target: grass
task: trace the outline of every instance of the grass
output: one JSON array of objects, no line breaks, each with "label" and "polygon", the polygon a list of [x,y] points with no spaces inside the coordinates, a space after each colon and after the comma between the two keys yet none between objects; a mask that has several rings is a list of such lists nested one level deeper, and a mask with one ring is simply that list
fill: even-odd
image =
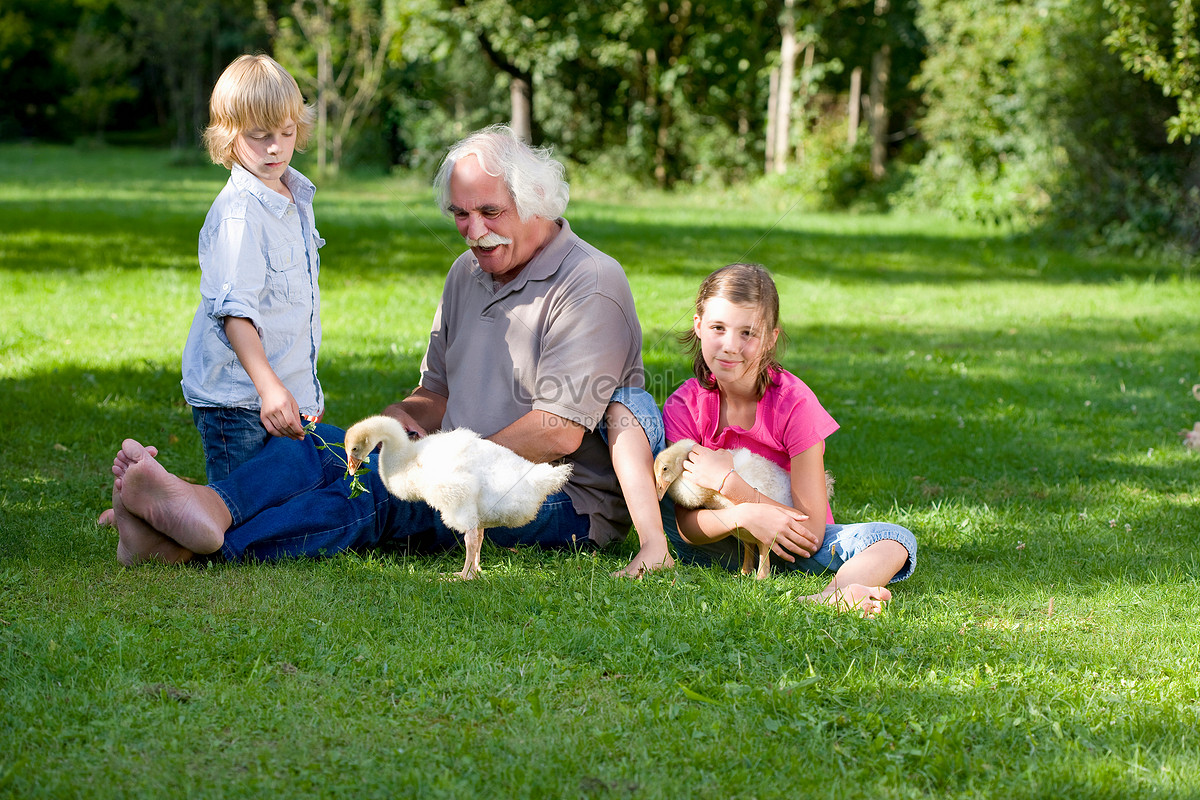
[{"label": "grass", "polygon": [[[675,341],[701,277],[729,260],[755,259],[774,269],[783,296],[788,366],[810,384],[844,427],[830,439],[827,462],[838,477],[837,518],[895,520],[915,530],[921,547],[917,569],[880,620],[866,621],[794,601],[824,584],[819,577],[756,581],[688,567],[633,583],[608,578],[636,548],[573,557],[484,546],[484,580],[460,585],[438,579],[462,558],[348,554],[325,561],[124,570],[114,562],[115,534],[91,525],[109,493],[111,458],[124,435],[160,445],[166,467],[198,480],[204,474],[198,441],[179,391],[178,357],[196,303],[195,234],[224,177],[220,168],[172,167],[167,153],[2,146],[0,158],[0,564],[0,795],[16,797],[872,797],[1200,797],[1198,644],[1197,455],[1181,448],[1177,432],[1196,421],[1200,287],[1183,265],[1059,250],[1053,243],[930,219],[798,214],[781,198],[725,195],[607,197],[602,187],[575,187],[572,227],[625,264],[642,317],[649,382],[660,401],[689,374]],[[322,374],[332,422],[350,423],[411,389],[446,266],[461,246],[419,178],[365,176],[318,187],[317,221],[324,237]]]}]

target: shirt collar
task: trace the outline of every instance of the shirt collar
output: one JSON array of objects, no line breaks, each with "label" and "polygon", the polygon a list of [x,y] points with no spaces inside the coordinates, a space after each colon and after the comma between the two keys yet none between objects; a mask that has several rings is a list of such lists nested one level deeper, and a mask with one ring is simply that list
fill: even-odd
[{"label": "shirt collar", "polygon": [[[235,187],[254,195],[276,218],[283,218],[290,203],[286,197],[268,188],[255,176],[236,161],[231,164],[231,179]],[[310,204],[315,193],[315,186],[302,174],[290,166],[282,178],[298,204]]]},{"label": "shirt collar", "polygon": [[[556,218],[557,233],[526,265],[514,279],[496,289],[495,293],[497,297],[517,291],[530,281],[547,279],[555,274],[572,248],[579,242],[578,236],[573,233],[566,218]],[[479,279],[487,281],[487,285],[492,285],[491,276],[484,274],[475,260],[474,269]]]}]

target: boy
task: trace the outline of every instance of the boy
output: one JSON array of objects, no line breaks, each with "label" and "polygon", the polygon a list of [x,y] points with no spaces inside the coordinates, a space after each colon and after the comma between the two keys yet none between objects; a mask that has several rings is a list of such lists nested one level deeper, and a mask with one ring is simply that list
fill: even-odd
[{"label": "boy", "polygon": [[289,164],[294,152],[306,146],[315,116],[289,72],[267,55],[242,55],[227,67],[214,87],[210,101],[210,123],[203,136],[211,159],[231,170],[229,180],[210,208],[198,241],[202,299],[189,332],[182,359],[182,387],[204,446],[208,482],[218,481],[262,448],[271,435],[303,439],[305,418],[322,416],[324,398],[315,367],[321,338],[318,283],[320,238],[312,212],[313,184]]}]

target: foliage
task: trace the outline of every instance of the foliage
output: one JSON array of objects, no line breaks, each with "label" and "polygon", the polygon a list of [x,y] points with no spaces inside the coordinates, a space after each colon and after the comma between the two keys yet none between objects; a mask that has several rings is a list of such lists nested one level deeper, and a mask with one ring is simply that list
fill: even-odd
[{"label": "foliage", "polygon": [[1200,30],[1194,0],[1177,0],[1169,5],[1173,12],[1170,43],[1161,42],[1157,23],[1149,17],[1155,12],[1162,10],[1163,3],[1132,2],[1128,0],[1105,0],[1105,6],[1116,18],[1115,27],[1105,40],[1105,44],[1120,55],[1122,62],[1129,70],[1140,74],[1161,87],[1164,94],[1178,99],[1178,113],[1167,121],[1168,138],[1172,142],[1179,138],[1190,144],[1193,135],[1200,135]]},{"label": "foliage", "polygon": [[760,179],[763,185],[775,191],[785,191],[802,210],[842,210],[867,203],[870,196],[868,189],[873,182],[869,167],[870,140],[861,136],[854,145],[847,144],[846,121],[844,115],[825,113],[815,120],[812,128],[802,135],[798,159],[782,175],[767,175]]},{"label": "foliage", "polygon": [[[796,5],[798,31],[813,44],[814,63],[801,73],[790,147],[806,151],[788,176],[762,181],[770,74],[779,62],[781,0],[634,0],[561,6],[542,0],[319,0],[330,12],[329,36],[303,35],[290,0],[241,0],[8,0],[0,14],[0,78],[7,102],[0,104],[0,139],[104,137],[110,141],[167,141],[195,161],[211,83],[235,54],[257,50],[275,53],[304,79],[323,47],[332,66],[322,98],[332,104],[338,163],[431,170],[450,143],[471,130],[511,118],[510,71],[531,82],[534,138],[589,173],[622,185],[764,187],[771,192],[799,191],[789,203],[873,206],[887,191],[900,208],[939,210],[970,220],[1045,226],[1097,243],[1142,248],[1163,245],[1194,251],[1200,244],[1196,191],[1200,191],[1200,143],[1186,135],[1196,78],[1194,2],[1155,0],[891,0],[824,0]],[[885,47],[890,56],[886,181],[862,181],[863,148],[847,149],[828,133],[841,122],[854,68],[867,69]],[[390,47],[379,46],[394,25]]]},{"label": "foliage", "polygon": [[[123,570],[114,562],[114,533],[92,525],[111,488],[111,456],[126,435],[157,444],[170,470],[202,478],[202,451],[178,387],[179,354],[196,302],[195,233],[226,176],[218,166],[172,167],[165,152],[0,146],[0,289],[9,302],[0,324],[0,670],[0,795],[15,797],[428,797],[763,798],[832,793],[848,798],[1192,798],[1200,784],[1195,735],[1200,567],[1195,551],[1197,454],[1181,447],[1176,432],[1197,420],[1197,281],[1173,262],[1078,253],[975,226],[916,217],[790,214],[753,192],[626,192],[611,202],[588,201],[594,189],[580,184],[570,211],[573,228],[626,266],[642,322],[650,381],[660,401],[691,371],[671,334],[687,324],[689,302],[701,278],[717,264],[749,257],[775,270],[792,345],[783,355],[843,425],[828,443],[840,519],[891,518],[916,530],[921,546],[917,571],[875,623],[796,602],[824,583],[819,576],[754,581],[688,566],[633,583],[609,577],[633,551],[567,554],[485,547],[486,576],[473,585],[440,580],[462,555],[349,554],[321,561]],[[334,423],[373,413],[412,387],[447,265],[462,246],[431,201],[426,179],[347,175],[319,192],[317,216],[324,237],[322,374]]]},{"label": "foliage", "polygon": [[926,113],[919,124],[929,147],[908,186],[895,197],[900,204],[948,209],[962,217],[999,222],[1035,223],[1071,230],[1118,247],[1136,241],[1197,245],[1195,219],[1187,200],[1197,180],[1200,150],[1166,140],[1162,132],[1171,101],[1146,91],[1101,44],[1109,23],[1101,0],[1047,0],[1033,5],[1002,0],[939,0],[924,4],[918,20],[930,43],[920,82],[926,93]]},{"label": "foliage", "polygon": [[258,0],[256,10],[275,36],[275,51],[282,64],[292,72],[302,89],[307,89],[317,108],[317,119],[314,134],[319,174],[326,176],[337,173],[342,161],[343,151],[363,129],[365,116],[372,110],[379,96],[385,93],[386,60],[400,25],[396,9],[381,0],[293,0],[286,15],[276,19],[263,0]]},{"label": "foliage", "polygon": [[74,82],[70,67],[58,57],[66,49],[81,15],[75,4],[69,0],[8,0],[0,10],[0,85],[4,85],[4,102],[0,104],[0,138],[23,136],[61,138],[69,127],[69,117],[61,107],[62,100],[72,94]]},{"label": "foliage", "polygon": [[1040,117],[1044,104],[1038,89],[1046,79],[1039,71],[1046,67],[1040,38],[1044,35],[1035,6],[999,0],[934,0],[924,3],[916,18],[928,41],[928,54],[917,82],[925,94],[926,113],[918,124],[929,146],[913,182],[902,197],[908,202],[950,210],[958,216],[983,221],[1032,220],[1046,206],[1050,197],[1042,182],[1053,176],[1054,142],[1046,136]]},{"label": "foliage", "polygon": [[115,103],[136,99],[138,93],[129,78],[137,59],[123,41],[106,34],[102,29],[95,13],[85,12],[62,56],[62,61],[70,67],[78,83],[74,92],[63,100],[64,107],[76,115],[82,125],[100,138],[108,124]]}]

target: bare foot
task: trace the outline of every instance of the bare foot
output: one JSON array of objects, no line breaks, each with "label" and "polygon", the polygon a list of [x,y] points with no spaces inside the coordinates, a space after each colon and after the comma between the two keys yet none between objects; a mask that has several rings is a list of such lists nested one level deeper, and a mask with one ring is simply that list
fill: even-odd
[{"label": "bare foot", "polygon": [[643,546],[631,561],[627,567],[612,573],[612,577],[627,577],[639,579],[648,572],[675,567],[675,562],[666,546],[651,545]]},{"label": "bare foot", "polygon": [[806,596],[801,599],[833,606],[843,611],[859,610],[866,618],[873,617],[882,612],[886,602],[892,598],[891,591],[881,586],[869,586],[855,583],[837,587],[832,584],[819,594]]},{"label": "bare foot", "polygon": [[144,521],[154,530],[166,536],[193,553],[211,553],[219,550],[224,542],[224,534],[232,523],[231,515],[221,498],[210,487],[193,485],[171,474],[157,462],[150,451],[132,439],[125,439],[112,469],[117,477],[114,485],[125,508],[134,516]]},{"label": "bare foot", "polygon": [[[97,527],[116,527],[117,523],[113,507],[102,511],[95,523]],[[130,463],[123,451],[119,451],[114,461],[113,474],[118,477],[122,476]],[[145,446],[145,450],[150,456],[155,457],[159,454],[156,447],[152,446]]]},{"label": "bare foot", "polygon": [[194,554],[173,540],[153,529],[148,523],[134,515],[124,506],[120,493],[115,486],[112,495],[113,508],[109,510],[119,533],[117,552],[117,560],[128,568],[146,562],[158,562],[170,564],[184,563],[190,560]]}]

